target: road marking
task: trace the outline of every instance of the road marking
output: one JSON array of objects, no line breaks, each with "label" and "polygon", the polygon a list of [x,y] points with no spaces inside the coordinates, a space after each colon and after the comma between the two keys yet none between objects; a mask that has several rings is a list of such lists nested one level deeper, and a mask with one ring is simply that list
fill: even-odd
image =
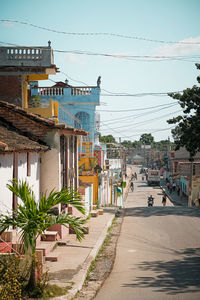
[{"label": "road marking", "polygon": [[129,252],[133,253],[131,252],[136,252],[136,250],[135,249],[131,249],[127,251]]}]

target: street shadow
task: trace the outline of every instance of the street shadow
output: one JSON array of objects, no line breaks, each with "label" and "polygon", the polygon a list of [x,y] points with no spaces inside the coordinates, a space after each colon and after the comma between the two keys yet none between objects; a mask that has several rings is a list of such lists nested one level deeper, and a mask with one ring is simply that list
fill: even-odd
[{"label": "street shadow", "polygon": [[136,186],[140,188],[141,187],[147,188],[148,186],[145,184],[141,184],[141,185]]},{"label": "street shadow", "polygon": [[115,213],[118,208],[119,207],[113,206],[111,207],[107,206],[109,207],[103,206],[103,211],[106,213],[111,213],[115,214]]},{"label": "street shadow", "polygon": [[158,189],[161,187],[157,185],[156,187],[156,185],[152,186],[150,186],[144,183],[142,183],[136,187],[141,188],[150,188],[150,187],[154,189]]},{"label": "street shadow", "polygon": [[172,206],[168,207],[158,206],[154,206],[152,207],[134,207],[126,208],[125,211],[125,218],[126,216],[137,217],[142,217],[161,216],[173,215],[182,216],[187,216],[196,217],[200,218],[200,207],[192,207]]},{"label": "street shadow", "polygon": [[[122,287],[128,287],[153,288],[157,292],[163,292],[170,295],[181,294],[188,292],[193,293],[200,292],[199,276],[200,272],[200,248],[190,248],[179,251],[179,259],[177,259],[165,262],[161,261],[152,261],[154,262],[145,261],[138,265],[140,270],[144,271],[145,275],[135,278],[133,283],[128,284],[124,283]],[[145,274],[150,271],[154,272],[155,276],[156,277],[148,276]]]}]

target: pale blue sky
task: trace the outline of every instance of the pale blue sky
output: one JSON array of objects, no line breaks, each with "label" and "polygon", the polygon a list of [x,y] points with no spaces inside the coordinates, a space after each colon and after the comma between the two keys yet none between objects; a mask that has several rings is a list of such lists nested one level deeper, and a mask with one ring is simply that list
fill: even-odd
[{"label": "pale blue sky", "polygon": [[[83,82],[89,85],[96,85],[97,76],[101,75],[102,79],[101,90],[102,88],[101,105],[98,109],[101,115],[101,134],[111,134],[118,138],[134,140],[138,140],[142,133],[152,133],[156,140],[166,139],[170,134],[170,127],[165,120],[177,115],[176,111],[180,110],[178,104],[168,108],[162,105],[174,104],[175,100],[165,96],[155,96],[133,97],[105,96],[105,90],[115,93],[124,93],[133,94],[165,92],[182,90],[197,83],[196,79],[198,72],[194,64],[200,60],[200,0],[126,0],[122,1],[114,0],[79,0],[75,1],[61,0],[54,1],[50,0],[0,0],[0,20],[7,19],[31,23],[35,25],[59,31],[72,32],[95,33],[99,32],[112,33],[154,40],[161,40],[167,42],[162,43],[130,38],[123,38],[107,35],[69,35],[51,32],[18,23],[12,23],[0,22],[0,41],[19,45],[36,46],[45,46],[51,40],[53,49],[71,51],[78,50],[99,53],[138,56],[180,56],[187,60],[165,60],[159,61],[154,58],[129,59],[97,56],[80,55],[72,53],[54,53],[55,63],[60,70],[68,75],[69,83],[73,85],[83,85],[83,83],[72,81],[72,79]],[[51,79],[57,81],[66,79],[66,75],[61,73],[55,76],[51,76]],[[51,85],[53,82],[45,81],[40,85]],[[151,110],[145,108],[161,106]],[[167,43],[170,41],[179,43]],[[183,42],[192,44],[180,44]]]}]

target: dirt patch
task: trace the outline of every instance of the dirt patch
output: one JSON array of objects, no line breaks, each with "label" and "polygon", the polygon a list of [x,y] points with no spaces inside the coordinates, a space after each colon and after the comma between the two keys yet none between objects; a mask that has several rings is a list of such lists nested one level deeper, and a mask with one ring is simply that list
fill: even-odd
[{"label": "dirt patch", "polygon": [[123,220],[124,210],[118,210],[116,214],[116,218],[114,220],[112,225],[108,231],[108,233],[100,250],[96,258],[92,263],[89,270],[85,283],[82,288],[79,292],[74,299],[79,300],[89,300],[94,298],[97,293],[112,270],[115,258],[116,252],[116,247],[122,224]]}]

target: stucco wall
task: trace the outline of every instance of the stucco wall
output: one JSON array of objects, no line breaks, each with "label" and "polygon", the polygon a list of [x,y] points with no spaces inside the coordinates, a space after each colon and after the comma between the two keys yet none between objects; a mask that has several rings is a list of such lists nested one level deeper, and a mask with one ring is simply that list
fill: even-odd
[{"label": "stucco wall", "polygon": [[59,189],[60,191],[60,184],[59,180],[60,176],[59,171],[59,157],[58,153],[56,149],[53,149],[41,155],[41,181],[40,190],[42,194],[47,193],[47,195],[54,189],[58,191]]},{"label": "stucco wall", "polygon": [[[33,152],[31,153],[30,154],[30,176],[27,176],[27,153],[19,153],[18,158],[18,179],[23,181],[26,180],[33,191],[35,196],[36,201],[39,201],[40,193],[40,171],[39,158],[39,154],[34,152]],[[20,200],[17,201],[20,202]]]},{"label": "stucco wall", "polygon": [[12,208],[12,194],[6,186],[9,182],[9,180],[12,180],[13,174],[13,154],[0,154],[0,212],[4,214],[6,214],[8,210],[10,212]]},{"label": "stucco wall", "polygon": [[117,169],[121,169],[121,168],[123,164],[123,160],[121,159],[109,159],[109,165],[110,165],[109,169],[111,170],[112,168],[112,170]]},{"label": "stucco wall", "polygon": [[[31,152],[30,155],[30,176],[27,176],[27,153],[18,153],[18,179],[24,181],[26,180],[33,191],[37,202],[39,200],[40,186],[40,174],[39,157],[39,153]],[[1,194],[0,201],[0,212],[5,213],[12,210],[12,194],[6,186],[9,181],[13,179],[13,154],[4,154],[6,155],[1,154],[0,157],[0,196]],[[20,203],[21,199],[18,199],[19,204]]]},{"label": "stucco wall", "polygon": [[47,140],[46,138],[47,143],[51,148],[52,149],[48,151],[41,154],[41,159],[40,170],[41,168],[40,189],[41,193],[47,193],[47,195],[54,189],[58,191],[59,190],[61,189],[61,179],[59,165],[60,167],[60,143],[59,134],[54,132],[51,132],[51,133],[47,135]]},{"label": "stucco wall", "polygon": [[86,216],[90,215],[89,214],[91,205],[90,200],[90,194],[91,186],[86,188],[85,189],[85,204]]},{"label": "stucco wall", "polygon": [[92,201],[93,203],[91,204],[96,205],[98,201],[98,180],[97,176],[93,175],[95,176],[79,176],[80,180],[84,182],[92,183],[93,184],[92,195],[93,199]]}]

